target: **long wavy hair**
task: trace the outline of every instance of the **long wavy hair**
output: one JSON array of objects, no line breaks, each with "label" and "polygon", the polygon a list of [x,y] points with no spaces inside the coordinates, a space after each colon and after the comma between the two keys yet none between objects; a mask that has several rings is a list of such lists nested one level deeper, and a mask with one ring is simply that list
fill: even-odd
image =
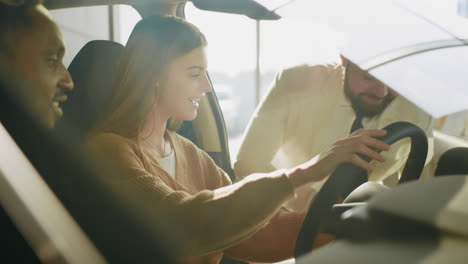
[{"label": "long wavy hair", "polygon": [[[111,132],[129,138],[137,138],[154,106],[161,98],[164,81],[167,75],[167,70],[170,63],[177,58],[184,55],[197,48],[206,46],[207,42],[203,34],[192,24],[180,18],[169,16],[150,16],[139,21],[133,30],[120,60],[112,95],[102,114],[93,129],[92,133],[103,132]],[[168,123],[168,129],[175,130],[181,124],[179,120],[170,119]],[[155,85],[159,81],[161,85]]]}]

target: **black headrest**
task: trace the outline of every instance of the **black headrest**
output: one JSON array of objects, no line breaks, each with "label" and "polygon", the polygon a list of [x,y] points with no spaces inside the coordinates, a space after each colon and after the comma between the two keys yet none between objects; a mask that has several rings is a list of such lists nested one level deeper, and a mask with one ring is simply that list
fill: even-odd
[{"label": "black headrest", "polygon": [[109,98],[115,77],[118,63],[124,47],[120,44],[112,41],[104,40],[97,40],[89,42],[80,50],[71,63],[68,69],[74,82],[74,90],[69,94],[69,98],[62,106],[64,113],[64,117],[57,122],[57,129],[64,132],[65,127],[71,125],[78,130],[76,134],[80,136],[86,134],[100,115]]},{"label": "black headrest", "polygon": [[458,174],[468,174],[468,148],[464,147],[457,147],[449,150],[442,154],[438,162],[436,171],[435,176],[451,175]]}]

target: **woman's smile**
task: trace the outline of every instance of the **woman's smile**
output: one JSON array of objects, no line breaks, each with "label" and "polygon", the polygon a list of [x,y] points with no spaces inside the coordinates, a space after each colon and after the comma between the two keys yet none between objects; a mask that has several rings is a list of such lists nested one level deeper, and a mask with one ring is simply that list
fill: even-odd
[{"label": "woman's smile", "polygon": [[189,100],[192,104],[193,106],[197,108],[199,107],[199,103],[201,99],[201,97],[196,97],[192,98],[189,98]]}]

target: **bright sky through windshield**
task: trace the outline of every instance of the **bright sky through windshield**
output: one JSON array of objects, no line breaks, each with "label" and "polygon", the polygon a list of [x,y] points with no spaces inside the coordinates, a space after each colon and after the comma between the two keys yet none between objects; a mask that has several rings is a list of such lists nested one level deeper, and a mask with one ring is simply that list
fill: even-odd
[{"label": "bright sky through windshield", "polygon": [[[346,24],[343,18],[350,19],[346,15],[348,7],[336,8],[338,0],[294,0],[285,6],[281,5],[290,2],[285,0],[262,0],[257,1],[273,8],[278,6],[282,7],[277,11],[283,18],[277,21],[261,21],[261,65],[262,71],[276,71],[288,66],[307,63],[325,62],[338,59],[336,55],[344,48],[352,47],[354,37],[371,36],[375,34],[369,30],[373,21],[362,21],[362,27],[353,29],[344,28],[349,34],[341,33],[335,29],[339,25]],[[209,44],[207,48],[210,71],[226,72],[233,75],[240,72],[251,71],[255,69],[255,40],[256,36],[255,21],[244,16],[204,11],[196,9],[189,1],[186,8],[187,19],[198,26],[207,37]],[[468,27],[459,27],[460,23],[452,23],[464,18],[455,15],[458,0],[394,0],[436,20],[456,32],[468,37]],[[131,7],[123,7],[119,10],[121,34],[120,38],[124,44],[134,25],[141,18]],[[394,48],[394,44],[401,45],[401,38],[393,39],[389,33],[388,40],[384,40],[385,45],[377,47],[366,47],[359,43],[361,52],[372,53]],[[423,41],[429,34],[422,31],[420,35],[406,34],[404,45],[409,45]],[[369,9],[353,10],[353,16],[357,21],[361,17],[369,17]],[[375,20],[384,19],[386,15],[384,12],[375,12]],[[387,1],[375,0],[374,4],[378,7]],[[394,21],[404,25],[412,25],[411,21]],[[353,1],[347,1],[351,8]],[[376,30],[386,30],[384,27]],[[399,32],[401,37],[405,32]],[[390,17],[385,19],[394,19]]]},{"label": "bright sky through windshield", "polygon": [[[285,67],[302,63],[309,63],[335,60],[338,49],[341,43],[340,35],[329,27],[313,22],[310,16],[293,16],[294,12],[290,12],[281,19],[273,21],[261,21],[260,29],[261,43],[260,61],[262,71],[277,71]],[[254,70],[256,54],[256,22],[244,16],[215,13],[198,10],[188,3],[186,9],[187,19],[197,25],[206,35],[209,43],[208,47],[209,65],[210,70],[226,72],[233,74]],[[307,1],[297,0],[280,9],[294,10],[298,8],[303,8]],[[220,21],[218,23],[212,21]]]},{"label": "bright sky through windshield", "polygon": [[[339,34],[327,26],[315,23],[309,17],[300,15],[296,17],[288,15],[277,21],[261,21],[261,68],[265,71],[275,71],[288,66],[303,63],[308,63],[335,60],[338,48],[343,42]],[[187,3],[186,12],[187,19],[199,27],[206,36],[209,42],[207,49],[210,71],[224,72],[233,75],[255,69],[256,43],[256,22],[244,16],[204,11],[196,9],[191,3]],[[119,20],[120,34],[119,39],[121,43],[126,43],[133,27],[140,17],[133,8],[122,5],[119,9]],[[287,10],[295,9],[296,2],[302,2],[297,8],[302,8],[305,0],[295,0]],[[276,1],[276,3],[283,3],[287,1]]]}]

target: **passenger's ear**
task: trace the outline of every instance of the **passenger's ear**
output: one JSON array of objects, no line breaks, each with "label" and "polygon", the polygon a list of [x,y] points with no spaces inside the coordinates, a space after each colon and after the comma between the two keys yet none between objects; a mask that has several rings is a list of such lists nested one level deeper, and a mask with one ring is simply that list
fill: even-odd
[{"label": "passenger's ear", "polygon": [[346,67],[348,63],[347,59],[342,55],[340,55],[341,63],[343,67]]}]

